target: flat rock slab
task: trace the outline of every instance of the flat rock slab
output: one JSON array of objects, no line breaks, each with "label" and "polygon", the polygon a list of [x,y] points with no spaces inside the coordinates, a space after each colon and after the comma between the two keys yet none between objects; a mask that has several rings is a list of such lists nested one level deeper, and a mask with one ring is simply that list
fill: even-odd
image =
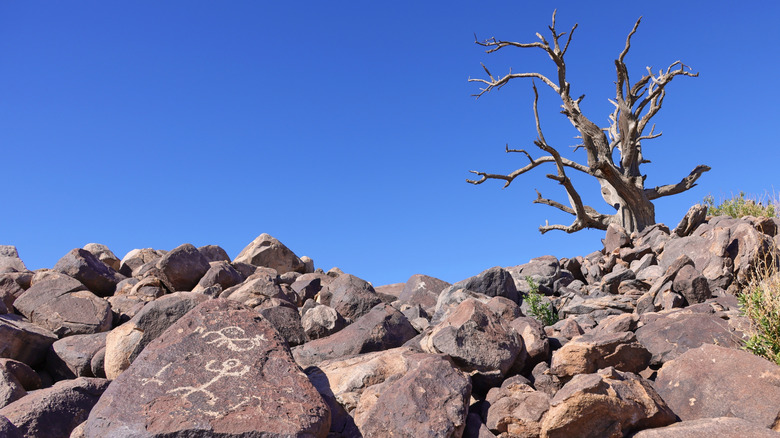
[{"label": "flat rock slab", "polygon": [[659,371],[655,383],[656,390],[682,421],[726,416],[742,418],[767,428],[779,429],[780,424],[777,424],[780,413],[780,367],[766,360],[745,351],[705,344],[700,347],[686,351],[676,359],[666,363]]},{"label": "flat rock slab", "polygon": [[731,330],[727,321],[712,314],[673,314],[653,321],[639,328],[636,332],[636,339],[652,354],[650,365],[659,366],[668,361],[676,358],[684,352],[705,344],[713,344],[733,348],[740,348],[741,333],[736,333]]},{"label": "flat rock slab", "polygon": [[631,438],[697,438],[706,437],[729,438],[780,438],[780,432],[776,432],[743,419],[731,417],[718,417],[716,418],[706,418],[676,423],[662,428],[646,429],[636,434]]},{"label": "flat rock slab", "polygon": [[0,417],[5,417],[26,437],[68,438],[74,428],[83,422],[109,383],[106,379],[80,377],[76,379],[59,382],[51,387],[36,391],[0,409]]},{"label": "flat rock slab", "polygon": [[330,410],[303,372],[296,365],[285,342],[271,324],[256,312],[238,303],[221,298],[202,303],[181,318],[145,348],[128,369],[113,381],[91,413],[85,428],[85,437],[164,437],[177,436],[200,437],[213,436],[230,437],[304,436],[323,437],[327,435],[330,424]]},{"label": "flat rock slab", "polygon": [[10,358],[34,366],[44,361],[49,347],[54,342],[58,339],[56,335],[50,331],[29,322],[18,315],[7,314],[5,315],[0,315],[0,358]]}]

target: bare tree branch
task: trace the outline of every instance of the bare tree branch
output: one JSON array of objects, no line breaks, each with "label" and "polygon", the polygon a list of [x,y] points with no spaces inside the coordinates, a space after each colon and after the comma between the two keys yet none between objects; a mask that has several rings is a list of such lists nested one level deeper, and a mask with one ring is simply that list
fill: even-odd
[{"label": "bare tree branch", "polygon": [[690,189],[696,185],[695,182],[701,175],[703,173],[712,169],[708,166],[704,165],[699,165],[691,171],[689,175],[682,179],[679,183],[675,184],[666,185],[645,190],[645,193],[648,199],[651,200],[666,196],[669,196],[681,193]]}]

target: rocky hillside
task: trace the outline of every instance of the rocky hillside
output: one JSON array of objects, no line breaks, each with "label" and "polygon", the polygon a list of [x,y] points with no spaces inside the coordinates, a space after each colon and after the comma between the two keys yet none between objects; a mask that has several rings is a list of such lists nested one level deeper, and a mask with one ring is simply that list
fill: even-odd
[{"label": "rocky hillside", "polygon": [[[495,267],[455,284],[416,274],[404,284],[378,286],[334,268],[325,273],[269,235],[258,236],[232,262],[221,247],[184,245],[170,250],[136,249],[119,259],[106,247],[95,243],[70,251],[51,269],[28,271],[13,246],[0,246],[0,437],[398,437],[780,437],[780,367],[740,349],[749,323],[740,315],[735,297],[753,266],[780,243],[778,219],[706,217],[697,205],[672,232],[661,223],[632,236],[613,226],[606,233],[603,250],[566,260],[544,255],[520,266]],[[529,312],[530,279],[554,306],[561,321],[545,328]]]}]

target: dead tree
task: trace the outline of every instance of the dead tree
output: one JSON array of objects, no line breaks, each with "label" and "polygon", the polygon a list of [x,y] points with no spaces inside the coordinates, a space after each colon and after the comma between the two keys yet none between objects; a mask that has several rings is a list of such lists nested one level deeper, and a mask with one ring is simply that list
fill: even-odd
[{"label": "dead tree", "polygon": [[[624,60],[630,48],[630,42],[641,21],[641,16],[628,35],[623,49],[615,61],[617,75],[615,100],[609,99],[616,109],[609,115],[610,125],[605,128],[599,127],[582,113],[580,105],[585,96],[574,98],[570,95],[570,85],[566,76],[566,64],[564,58],[577,25],[573,26],[562,48],[560,43],[566,32],[558,33],[555,27],[555,11],[551,24],[552,45],[538,32],[538,42],[521,43],[492,39],[474,42],[487,48],[486,53],[492,53],[507,47],[526,48],[537,48],[545,51],[555,64],[558,76],[551,79],[540,73],[513,73],[497,78],[482,64],[489,79],[469,79],[470,82],[479,82],[485,84],[476,97],[502,87],[511,80],[519,78],[531,78],[534,95],[533,106],[538,137],[533,143],[547,155],[534,158],[525,149],[510,149],[507,144],[506,151],[525,155],[530,163],[507,175],[470,171],[482,178],[467,182],[478,185],[489,179],[504,180],[506,188],[519,176],[544,163],[554,163],[557,173],[545,175],[565,187],[569,202],[568,206],[544,197],[537,191],[536,203],[549,205],[576,217],[571,225],[544,225],[539,228],[542,233],[552,230],[561,230],[572,233],[585,228],[606,229],[610,223],[621,224],[628,232],[637,231],[655,223],[654,199],[685,192],[695,186],[695,181],[711,167],[699,165],[678,183],[651,188],[644,188],[645,175],[640,174],[640,164],[649,163],[643,156],[642,141],[660,137],[661,133],[654,133],[654,125],[645,133],[650,121],[660,109],[666,93],[666,86],[677,76],[697,77],[689,67],[678,60],[656,74],[647,66],[647,73],[632,86]],[[586,165],[561,156],[558,150],[548,144],[542,132],[537,106],[538,94],[534,80],[539,80],[557,93],[562,101],[562,112],[579,132],[582,143],[574,147],[574,152],[582,148],[587,158]],[[617,211],[614,215],[602,214],[585,204],[565,172],[570,169],[587,174],[597,179],[600,185],[602,198]],[[616,163],[613,159],[615,149],[619,150],[620,160]]]}]

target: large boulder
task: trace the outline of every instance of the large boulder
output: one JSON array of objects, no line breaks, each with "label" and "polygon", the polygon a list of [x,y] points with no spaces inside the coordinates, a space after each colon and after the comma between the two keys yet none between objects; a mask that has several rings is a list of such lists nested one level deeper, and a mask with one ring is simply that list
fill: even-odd
[{"label": "large boulder", "polygon": [[574,338],[552,354],[551,373],[563,379],[572,377],[576,375],[593,373],[602,368],[613,367],[621,371],[637,373],[644,369],[648,366],[651,355],[636,339],[634,333],[630,332],[608,333],[595,333],[591,332]]},{"label": "large boulder", "polygon": [[263,233],[244,248],[234,260],[234,262],[241,262],[250,264],[256,266],[268,267],[274,269],[279,273],[283,273],[291,271],[305,273],[306,267],[303,261],[299,258],[289,249],[278,240],[267,234]]},{"label": "large boulder", "polygon": [[105,372],[108,379],[114,379],[128,367],[148,344],[158,337],[174,323],[199,304],[210,299],[206,295],[190,292],[178,292],[163,297],[149,303],[129,321],[111,331],[106,338],[105,366]]},{"label": "large boulder", "polygon": [[557,392],[542,423],[542,437],[547,438],[591,437],[596,438],[620,438],[642,429],[666,426],[676,421],[675,415],[655,390],[651,383],[632,373],[624,373],[609,367],[592,374],[578,374]]},{"label": "large boulder", "polygon": [[100,260],[88,250],[77,248],[72,250],[58,261],[52,269],[61,272],[79,281],[92,292],[99,296],[108,296],[113,294],[117,284],[125,278]]},{"label": "large boulder", "polygon": [[525,294],[530,291],[530,286],[527,281],[528,276],[539,288],[540,292],[548,295],[553,293],[555,281],[561,277],[561,270],[560,261],[554,256],[549,255],[534,258],[525,264],[507,268],[506,270],[511,274],[517,291]]},{"label": "large boulder", "polygon": [[754,423],[740,418],[728,417],[717,417],[715,418],[704,418],[696,420],[684,421],[663,427],[643,430],[635,434],[631,438],[695,438],[706,437],[729,438],[780,438],[780,432],[776,432]]},{"label": "large boulder", "polygon": [[398,347],[417,335],[417,332],[404,315],[396,309],[387,304],[379,304],[366,314],[345,328],[329,336],[315,340],[291,349],[296,362],[303,368],[317,364],[325,360],[339,358],[364,353]]},{"label": "large boulder", "polygon": [[687,351],[705,344],[713,344],[733,348],[740,348],[741,334],[734,331],[726,320],[712,314],[688,313],[679,312],[660,317],[647,323],[636,330],[636,339],[652,354],[650,365],[658,367]]},{"label": "large boulder", "polygon": [[142,267],[148,264],[153,264],[163,256],[167,252],[163,250],[155,250],[151,248],[145,248],[141,249],[133,249],[124,256],[120,262],[120,266],[119,273],[128,277],[135,277]]},{"label": "large boulder", "polygon": [[27,392],[24,387],[19,381],[16,376],[7,370],[0,368],[0,408],[1,408],[27,395]]},{"label": "large boulder", "polygon": [[56,380],[73,379],[77,377],[98,377],[93,374],[91,364],[94,357],[100,350],[105,348],[106,340],[108,332],[83,335],[75,335],[64,338],[54,342],[47,353],[46,366],[46,371]]},{"label": "large boulder", "polygon": [[13,272],[20,272],[27,271],[27,269],[23,262],[19,257],[17,249],[15,246],[7,245],[0,245],[0,273]]},{"label": "large boulder", "polygon": [[198,249],[191,244],[183,244],[170,251],[157,261],[156,266],[161,272],[174,291],[191,291],[210,268],[209,261],[201,253]]},{"label": "large boulder", "polygon": [[341,274],[327,287],[330,294],[330,301],[329,305],[341,314],[347,320],[354,321],[367,313],[375,306],[381,303],[381,299],[374,289],[371,284],[359,278],[349,274]]},{"label": "large boulder", "polygon": [[115,271],[119,272],[121,262],[113,252],[106,246],[101,244],[93,243],[89,243],[82,248],[88,251],[98,258],[102,262],[111,268]]},{"label": "large boulder", "polygon": [[476,379],[475,388],[481,391],[498,382],[509,370],[524,347],[522,338],[505,322],[484,304],[473,299],[467,299],[460,304],[448,317],[423,336],[419,345],[425,352],[446,354],[451,357],[459,368]]},{"label": "large boulder", "polygon": [[241,274],[226,261],[212,261],[208,270],[199,281],[193,290],[195,292],[202,292],[211,287],[218,285],[221,291],[242,283],[245,279]]},{"label": "large boulder", "polygon": [[81,377],[77,379],[58,382],[54,386],[34,392],[0,409],[0,418],[5,417],[26,437],[68,438],[72,430],[86,419],[90,411],[97,402],[110,382],[104,379]]},{"label": "large boulder", "polygon": [[738,417],[767,428],[780,429],[777,420],[780,416],[780,367],[762,358],[745,351],[708,344],[704,344],[697,348],[691,349],[665,364],[658,372],[655,382],[656,389],[670,407],[683,421],[726,416]]},{"label": "large boulder", "polygon": [[483,412],[485,424],[490,431],[499,435],[515,437],[538,437],[541,433],[541,422],[544,415],[549,409],[551,399],[549,395],[541,391],[537,391],[529,385],[527,380],[521,376],[515,376],[504,381],[500,388],[494,388],[489,391],[485,400],[487,407]]},{"label": "large boulder", "polygon": [[34,284],[21,295],[14,303],[14,307],[32,322],[51,331],[61,337],[77,334],[88,334],[106,331],[111,329],[112,315],[109,303],[86,289],[78,280],[65,276],[58,276]]},{"label": "large boulder", "polygon": [[355,422],[365,438],[374,437],[381,438],[390,436],[405,437],[427,437],[460,438],[465,427],[471,390],[471,380],[457,369],[446,356],[419,354],[409,358],[415,364],[410,370],[398,378],[371,386],[363,394],[355,412]]},{"label": "large boulder", "polygon": [[452,289],[464,289],[472,291],[492,297],[497,296],[503,296],[515,302],[519,302],[520,298],[512,276],[510,272],[500,267],[493,267],[467,279],[454,284]]},{"label": "large boulder", "polygon": [[20,361],[32,366],[38,365],[44,361],[49,346],[58,339],[57,335],[46,329],[26,321],[22,316],[7,314],[5,315],[0,315],[0,358],[8,358]]},{"label": "large boulder", "polygon": [[317,304],[314,307],[306,311],[301,318],[301,323],[304,331],[309,340],[313,340],[325,337],[337,332],[347,326],[346,320],[334,309],[328,306]]},{"label": "large boulder", "polygon": [[148,345],[128,369],[112,382],[90,414],[83,432],[86,438],[107,437],[215,436],[226,437],[298,436],[325,437],[329,431],[330,413],[324,401],[295,363],[285,342],[268,322],[254,310],[229,300],[215,299],[200,304]]},{"label": "large boulder", "polygon": [[437,300],[439,294],[451,284],[436,278],[420,274],[415,274],[410,277],[404,285],[404,287],[398,298],[402,302],[411,306],[420,305],[427,313],[433,313]]}]

